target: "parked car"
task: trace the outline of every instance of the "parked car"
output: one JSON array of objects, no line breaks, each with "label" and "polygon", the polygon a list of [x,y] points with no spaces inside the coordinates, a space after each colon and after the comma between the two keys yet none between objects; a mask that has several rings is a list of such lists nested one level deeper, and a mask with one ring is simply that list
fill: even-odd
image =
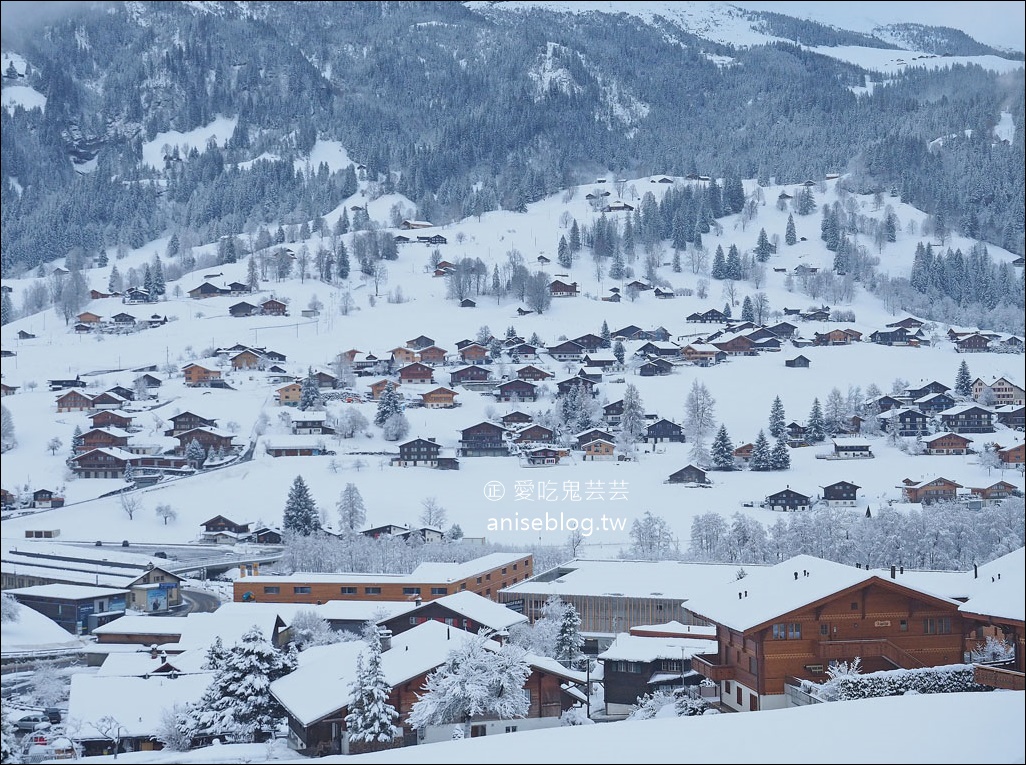
[{"label": "parked car", "polygon": [[44,710],[44,714],[51,724],[59,724],[62,720],[62,715],[60,709],[55,707],[49,707]]},{"label": "parked car", "polygon": [[41,724],[50,725],[50,720],[46,714],[38,713],[33,713],[22,716],[14,722],[15,728],[20,731],[26,731],[30,732],[36,729]]}]

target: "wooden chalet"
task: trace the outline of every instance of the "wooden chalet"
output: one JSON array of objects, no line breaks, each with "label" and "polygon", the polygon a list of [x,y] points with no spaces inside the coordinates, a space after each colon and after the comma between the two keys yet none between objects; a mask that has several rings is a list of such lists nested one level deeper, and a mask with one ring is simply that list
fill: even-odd
[{"label": "wooden chalet", "polygon": [[586,350],[579,344],[573,341],[564,341],[556,345],[547,347],[546,349],[549,355],[557,361],[578,361],[582,360]]},{"label": "wooden chalet", "polygon": [[293,382],[276,389],[274,396],[276,401],[279,406],[289,406],[298,407],[302,397],[302,385],[298,382]]},{"label": "wooden chalet", "polygon": [[585,334],[574,338],[570,341],[579,345],[588,353],[595,353],[609,344],[600,336],[590,333]]},{"label": "wooden chalet", "polygon": [[403,367],[399,370],[398,375],[401,384],[430,384],[434,382],[433,373],[433,368],[424,364],[415,362]]},{"label": "wooden chalet", "polygon": [[576,442],[576,449],[583,450],[587,443],[600,439],[611,442],[615,442],[615,436],[610,432],[597,428],[592,428],[572,436]]},{"label": "wooden chalet", "polygon": [[857,500],[857,492],[862,487],[846,481],[839,481],[823,487],[822,500],[829,507],[855,507]]},{"label": "wooden chalet", "polygon": [[1000,377],[988,383],[977,377],[972,384],[972,396],[978,403],[985,390],[989,389],[997,406],[1014,405],[1023,405],[1026,401],[1026,392],[1023,387],[1014,383],[1003,377]]},{"label": "wooden chalet", "polygon": [[435,345],[431,345],[421,349],[417,353],[416,360],[423,364],[434,366],[442,365],[446,363],[447,357],[447,351]]},{"label": "wooden chalet", "polygon": [[988,409],[978,405],[967,404],[953,407],[940,413],[942,427],[954,433],[994,433],[993,413]]},{"label": "wooden chalet", "polygon": [[650,424],[646,427],[643,439],[645,443],[651,443],[656,444],[670,442],[681,443],[685,442],[685,435],[682,426],[669,420],[664,418],[660,418]]},{"label": "wooden chalet", "polygon": [[212,381],[221,379],[221,371],[217,369],[211,368],[198,363],[191,363],[181,368],[186,386],[193,387],[202,387],[209,386]]},{"label": "wooden chalet", "polygon": [[[823,682],[830,662],[860,657],[864,672],[961,664],[966,637],[974,626],[959,613],[959,602],[906,586],[891,576],[803,555],[750,573],[745,579],[705,590],[685,604],[690,616],[714,624],[719,651],[692,657],[692,667],[718,685],[720,703],[736,711],[778,710],[797,702],[789,701],[803,681]],[[751,603],[749,608],[738,607],[738,601]]]},{"label": "wooden chalet", "polygon": [[576,282],[566,283],[560,280],[554,280],[549,285],[549,290],[551,297],[555,298],[572,297],[577,297],[580,293]]},{"label": "wooden chalet", "polygon": [[168,418],[172,425],[171,429],[165,431],[165,435],[174,437],[181,433],[197,428],[216,428],[216,419],[207,418],[189,411],[185,411]]},{"label": "wooden chalet", "polygon": [[418,438],[399,445],[399,456],[391,461],[393,465],[404,467],[416,466],[437,467],[438,460],[441,450],[441,446],[437,444],[434,438]]},{"label": "wooden chalet", "polygon": [[464,363],[479,363],[483,362],[489,358],[489,352],[488,348],[475,342],[473,342],[458,349],[458,354]]},{"label": "wooden chalet", "polygon": [[674,364],[672,362],[664,358],[655,357],[657,358],[651,358],[637,368],[639,376],[647,377],[668,375],[672,373]]},{"label": "wooden chalet", "polygon": [[517,379],[532,382],[543,381],[554,376],[553,374],[537,367],[532,365],[527,365],[516,370],[516,375]]},{"label": "wooden chalet", "polygon": [[611,460],[615,459],[615,442],[604,439],[596,439],[583,445],[583,454],[582,459],[586,461]]},{"label": "wooden chalet", "polygon": [[460,440],[459,455],[466,457],[495,456],[507,456],[509,452],[505,436],[507,432],[506,428],[490,422],[485,421],[462,430]]},{"label": "wooden chalet", "polygon": [[57,413],[65,412],[88,411],[93,410],[92,397],[76,389],[72,389],[56,398]]},{"label": "wooden chalet", "polygon": [[597,388],[596,383],[586,377],[577,376],[573,376],[557,383],[557,387],[558,395],[567,395],[573,387],[578,386],[583,390],[593,396],[597,395]]},{"label": "wooden chalet", "polygon": [[283,302],[273,298],[265,301],[260,305],[260,312],[262,315],[281,316],[288,316],[287,305]]},{"label": "wooden chalet", "polygon": [[230,290],[217,287],[209,282],[205,281],[198,286],[188,291],[188,296],[193,299],[203,299],[230,294]]},{"label": "wooden chalet", "polygon": [[984,500],[998,500],[1007,498],[1011,496],[1022,496],[1022,491],[1015,485],[1005,481],[1000,481],[985,487],[969,487],[971,495],[978,497]]},{"label": "wooden chalet", "polygon": [[902,490],[903,502],[928,504],[934,502],[944,500],[955,500],[957,496],[957,490],[964,487],[960,484],[942,477],[916,481],[910,479],[905,479],[896,487]]},{"label": "wooden chalet", "polygon": [[965,455],[971,453],[970,445],[974,440],[956,433],[943,432],[921,437],[917,440],[924,445],[926,455]]},{"label": "wooden chalet", "polygon": [[500,422],[507,427],[516,426],[526,424],[533,422],[533,418],[530,414],[517,410],[516,410],[500,417]]},{"label": "wooden chalet", "polygon": [[811,362],[805,355],[799,355],[793,358],[785,360],[785,367],[792,368],[810,368]]},{"label": "wooden chalet", "polygon": [[76,475],[81,478],[124,478],[126,466],[139,464],[141,457],[118,448],[100,448],[78,455],[69,459],[69,464]]},{"label": "wooden chalet", "polygon": [[788,487],[783,490],[774,493],[767,496],[764,504],[767,509],[783,511],[805,511],[810,509],[812,502],[812,498],[799,492],[792,490]]},{"label": "wooden chalet", "polygon": [[418,351],[435,345],[435,340],[425,335],[421,335],[406,341],[406,346],[415,350]]},{"label": "wooden chalet", "polygon": [[457,392],[445,387],[438,387],[426,393],[420,394],[422,402],[424,408],[432,409],[445,408],[454,408],[456,405],[455,399],[458,394]]},{"label": "wooden chalet", "polygon": [[536,424],[528,424],[527,426],[515,432],[514,442],[519,444],[532,443],[541,443],[550,444],[555,442],[555,434],[552,429]]},{"label": "wooden chalet", "polygon": [[917,436],[929,433],[929,417],[917,409],[912,409],[903,407],[885,411],[877,416],[883,430],[888,433],[895,433],[899,436]]},{"label": "wooden chalet", "polygon": [[491,374],[488,368],[478,365],[470,365],[450,372],[450,385],[461,385],[468,382],[483,382],[488,380]]},{"label": "wooden chalet", "polygon": [[689,343],[679,350],[681,357],[686,361],[698,366],[705,367],[725,361],[727,357],[726,352],[709,343]]},{"label": "wooden chalet", "polygon": [[958,353],[972,353],[985,352],[990,350],[991,339],[981,333],[974,333],[955,341],[955,348]]},{"label": "wooden chalet", "polygon": [[709,309],[703,312],[696,312],[691,314],[686,317],[686,322],[697,323],[726,323],[728,317],[721,311],[717,309]]},{"label": "wooden chalet", "polygon": [[529,401],[537,401],[537,386],[527,380],[519,379],[512,379],[499,384],[493,390],[496,400],[502,402]]},{"label": "wooden chalet", "polygon": [[554,466],[559,464],[561,457],[567,455],[566,450],[562,450],[549,447],[538,447],[529,449],[524,452],[524,458],[528,465],[533,466]]},{"label": "wooden chalet", "polygon": [[400,383],[389,379],[381,379],[369,386],[372,401],[373,400],[379,400],[386,387],[391,387],[394,389],[400,388]]},{"label": "wooden chalet", "polygon": [[667,478],[666,482],[673,484],[693,484],[708,485],[712,483],[709,479],[705,470],[692,464],[690,464],[673,473]]}]

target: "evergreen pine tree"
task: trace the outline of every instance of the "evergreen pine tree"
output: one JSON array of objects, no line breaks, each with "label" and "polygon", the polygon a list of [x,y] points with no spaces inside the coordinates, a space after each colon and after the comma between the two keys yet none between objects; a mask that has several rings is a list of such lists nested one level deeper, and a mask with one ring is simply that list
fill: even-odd
[{"label": "evergreen pine tree", "polygon": [[743,301],[741,313],[741,320],[754,323],[755,319],[754,310],[750,296],[746,296]]},{"label": "evergreen pine tree", "polygon": [[336,507],[339,514],[340,523],[339,528],[345,531],[355,532],[362,527],[366,519],[366,510],[363,498],[357,486],[350,481],[340,494]]},{"label": "evergreen pine tree", "polygon": [[339,239],[336,255],[336,267],[339,280],[343,280],[348,279],[350,272],[350,263],[348,251],[343,241]]},{"label": "evergreen pine tree", "polygon": [[600,336],[603,341],[602,347],[608,348],[611,344],[611,332],[607,322],[603,320],[600,331]]},{"label": "evergreen pine tree", "polygon": [[572,668],[580,656],[584,641],[580,631],[581,619],[575,606],[571,603],[564,603],[555,641],[555,658],[565,666]]},{"label": "evergreen pine tree", "polygon": [[727,279],[728,274],[724,252],[721,245],[717,245],[713,260],[711,274],[712,278],[719,280]]},{"label": "evergreen pine tree", "polygon": [[121,292],[123,287],[123,281],[116,264],[112,266],[112,267],[108,282],[108,293],[112,294]]},{"label": "evergreen pine tree", "polygon": [[308,367],[308,374],[303,380],[301,385],[300,400],[298,408],[303,411],[317,410],[323,407],[323,399],[321,395],[318,379],[313,372],[312,367]]},{"label": "evergreen pine tree", "polygon": [[761,228],[759,233],[755,251],[757,258],[760,262],[764,262],[768,260],[772,250],[772,246],[766,234],[765,228]]},{"label": "evergreen pine tree", "polygon": [[777,439],[770,456],[770,468],[773,470],[786,470],[790,468],[790,450],[783,437]]},{"label": "evergreen pine tree", "polygon": [[769,417],[769,432],[772,437],[778,439],[782,437],[786,430],[786,417],[784,407],[779,395],[774,397]]},{"label": "evergreen pine tree", "polygon": [[185,456],[189,464],[197,468],[202,466],[206,459],[206,453],[203,446],[194,437],[186,447]]},{"label": "evergreen pine tree", "polygon": [[572,267],[573,263],[573,253],[571,252],[569,244],[564,236],[560,236],[557,251],[557,261],[561,268],[568,269]]},{"label": "evergreen pine tree", "polygon": [[826,435],[824,417],[819,399],[816,397],[813,402],[808,419],[806,430],[806,435],[808,440],[813,443],[817,443],[823,441]]},{"label": "evergreen pine tree", "polygon": [[374,424],[382,428],[393,415],[402,413],[403,408],[397,392],[394,385],[387,385],[383,391],[379,399],[378,406],[374,420]]},{"label": "evergreen pine tree", "polygon": [[772,455],[768,440],[764,431],[760,429],[753,446],[752,455],[750,461],[750,468],[754,471],[766,471],[771,469],[771,459]]},{"label": "evergreen pine tree", "polygon": [[244,741],[263,739],[276,730],[286,713],[270,692],[271,683],[295,670],[297,663],[295,649],[283,651],[274,647],[264,636],[259,627],[255,626],[243,634],[240,642],[227,651],[208,652],[208,663],[213,660],[214,678],[199,700],[190,710],[197,732],[207,735],[229,735],[234,739]]},{"label": "evergreen pine tree", "polygon": [[[361,751],[375,749],[377,744],[390,743],[398,731],[394,724],[400,713],[387,701],[392,688],[386,678],[382,667],[380,639],[373,634],[368,637],[368,647],[358,657],[355,678],[350,687],[348,710],[345,720],[350,744],[356,743]],[[368,658],[364,664],[364,654]]]},{"label": "evergreen pine tree", "polygon": [[83,432],[80,426],[76,425],[72,435],[71,444],[71,452],[73,456],[78,454],[79,450],[83,443]]},{"label": "evergreen pine tree", "polygon": [[568,242],[571,255],[572,256],[579,252],[582,247],[581,232],[577,221],[574,218],[570,231],[570,238]]},{"label": "evergreen pine tree", "polygon": [[97,267],[101,268],[105,268],[109,263],[109,257],[105,249],[100,251],[97,260]]},{"label": "evergreen pine tree", "polygon": [[155,288],[152,270],[149,263],[144,264],[143,281],[143,287],[151,297],[155,295]]},{"label": "evergreen pine tree", "polygon": [[792,246],[797,243],[797,236],[794,222],[793,215],[789,213],[785,234],[785,242],[788,246]]},{"label": "evergreen pine tree", "polygon": [[165,255],[169,260],[173,259],[179,255],[181,250],[180,241],[177,233],[173,233],[168,242]]},{"label": "evergreen pine tree", "polygon": [[247,287],[250,292],[257,292],[260,286],[258,266],[255,255],[251,255],[247,265]]},{"label": "evergreen pine tree", "polygon": [[723,315],[727,318],[732,318],[732,311],[731,306],[729,302],[725,303],[722,311]]},{"label": "evergreen pine tree", "polygon": [[619,364],[623,365],[625,358],[625,347],[622,341],[618,339],[613,343],[612,350],[613,354]]},{"label": "evergreen pine tree", "polygon": [[711,455],[713,465],[716,470],[729,471],[734,470],[733,445],[724,424],[722,423],[712,444]]},{"label": "evergreen pine tree", "polygon": [[962,359],[957,373],[954,387],[956,394],[967,398],[972,396],[972,382],[973,382],[967,362]]},{"label": "evergreen pine tree", "polygon": [[726,279],[737,281],[743,280],[743,270],[739,250],[735,244],[731,244],[728,250],[726,261]]},{"label": "evergreen pine tree", "polygon": [[628,452],[633,450],[633,445],[642,439],[646,431],[644,408],[640,394],[636,386],[631,383],[627,383],[622,399],[623,409],[620,423],[621,441],[627,448]]},{"label": "evergreen pine tree", "polygon": [[682,273],[682,266],[680,254],[680,250],[675,248],[672,261],[672,269],[674,273]]},{"label": "evergreen pine tree", "polygon": [[15,316],[14,307],[9,293],[5,291],[0,299],[0,326],[4,326],[13,321]]},{"label": "evergreen pine tree", "polygon": [[302,476],[297,475],[290,489],[283,515],[283,529],[303,536],[308,536],[320,528],[319,514],[316,505]]},{"label": "evergreen pine tree", "polygon": [[159,256],[155,255],[152,264],[152,282],[153,288],[151,294],[151,300],[158,298],[166,293],[166,285],[164,271]]}]

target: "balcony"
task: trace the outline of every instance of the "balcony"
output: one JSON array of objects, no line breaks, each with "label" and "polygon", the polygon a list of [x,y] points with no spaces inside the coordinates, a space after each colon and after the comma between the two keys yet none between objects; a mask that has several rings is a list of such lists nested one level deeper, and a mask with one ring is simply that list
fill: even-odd
[{"label": "balcony", "polygon": [[712,681],[719,682],[731,680],[735,680],[735,667],[725,664],[719,664],[719,655],[694,655],[692,658],[692,669]]},{"label": "balcony", "polygon": [[825,660],[851,660],[857,657],[865,658],[870,657],[881,657],[889,661],[898,668],[909,669],[919,668],[926,666],[918,658],[888,640],[882,639],[869,639],[865,640],[822,641],[818,643],[818,657]]},{"label": "balcony", "polygon": [[822,703],[824,701],[806,689],[808,686],[805,681],[794,677],[788,677],[785,682],[785,691],[790,706],[803,706]]},{"label": "balcony", "polygon": [[1009,669],[999,667],[976,664],[974,668],[974,680],[979,684],[1005,690],[1015,690],[1019,691],[1026,690],[1026,674]]}]

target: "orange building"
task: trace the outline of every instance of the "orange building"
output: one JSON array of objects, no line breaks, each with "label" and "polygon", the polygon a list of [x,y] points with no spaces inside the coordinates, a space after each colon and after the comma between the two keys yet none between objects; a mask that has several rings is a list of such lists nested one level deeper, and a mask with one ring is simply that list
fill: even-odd
[{"label": "orange building", "polygon": [[493,600],[500,589],[533,576],[533,558],[532,554],[493,553],[464,563],[422,563],[409,575],[370,573],[263,575],[245,577],[234,581],[234,598],[235,602],[322,603],[332,600],[400,601],[421,599],[425,601],[463,591],[473,592]]}]

